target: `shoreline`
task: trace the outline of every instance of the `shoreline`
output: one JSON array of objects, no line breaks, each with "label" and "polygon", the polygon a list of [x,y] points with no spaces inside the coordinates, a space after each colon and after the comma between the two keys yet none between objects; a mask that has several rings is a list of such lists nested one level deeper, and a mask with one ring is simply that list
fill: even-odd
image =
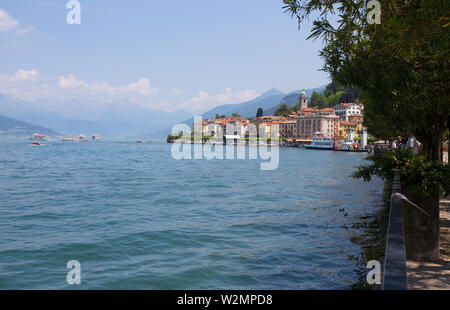
[{"label": "shoreline", "polygon": [[257,143],[253,144],[247,143],[234,143],[230,144],[218,143],[196,142],[185,142],[167,141],[168,144],[187,144],[194,145],[198,144],[207,145],[211,145],[234,146],[246,146],[253,147],[270,146],[268,147],[298,148],[316,150],[330,151],[356,153],[368,153],[369,150],[363,150],[359,149],[353,150],[348,150],[332,148],[332,149],[316,147],[317,148],[309,147],[305,147],[305,145],[301,145],[285,144],[281,143],[277,144],[273,144]]}]

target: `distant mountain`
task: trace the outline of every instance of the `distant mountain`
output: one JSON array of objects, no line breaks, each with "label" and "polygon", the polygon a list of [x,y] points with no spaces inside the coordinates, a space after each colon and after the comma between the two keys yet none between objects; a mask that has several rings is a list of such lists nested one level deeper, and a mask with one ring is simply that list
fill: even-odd
[{"label": "distant mountain", "polygon": [[309,101],[313,92],[316,92],[320,94],[324,92],[326,86],[321,86],[321,87],[309,89],[295,91],[290,93],[283,97],[279,103],[274,106],[273,106],[266,110],[264,110],[264,115],[273,115],[276,109],[277,110],[281,105],[285,104],[290,107],[294,106],[295,104],[299,103],[299,97],[302,91],[305,91]]},{"label": "distant mountain", "polygon": [[[61,133],[65,135],[94,134],[99,134],[105,137],[137,137],[144,138],[148,137],[157,138],[166,137],[175,123],[183,123],[192,125],[193,119],[192,114],[183,110],[179,110],[172,112],[166,112],[159,110],[153,110],[129,101],[111,102],[101,102],[89,100],[69,100],[63,101],[51,100],[32,102],[23,101],[13,97],[0,94],[0,112],[6,117],[16,119]],[[237,112],[243,117],[255,117],[258,108],[262,107],[265,115],[272,115],[276,108],[285,102],[289,107],[298,102],[299,91],[286,94],[273,88],[254,99],[238,104],[229,104],[218,106],[203,113],[203,119],[214,119],[216,114],[229,116]],[[313,91],[323,92],[324,87],[305,90],[309,98]]]},{"label": "distant mountain", "polygon": [[[83,134],[88,135],[95,134],[99,134],[105,137],[139,137],[146,133],[170,126],[171,124],[183,121],[192,115],[186,111],[182,110],[171,112],[166,112],[158,110],[152,110],[131,102],[123,102],[105,103],[87,100],[83,101],[79,101],[73,100],[61,102],[57,101],[51,102],[27,102],[8,96],[4,96],[0,95],[0,110],[2,114],[9,117],[18,119],[52,129],[66,135],[76,135]],[[35,107],[46,107],[46,109]]]},{"label": "distant mountain", "polygon": [[259,107],[266,109],[270,108],[277,104],[286,94],[280,91],[275,88],[273,88],[258,97],[249,101],[244,102],[239,104],[230,104],[218,106],[202,114],[203,119],[210,119],[215,118],[216,114],[230,116],[234,113],[239,113],[243,117],[255,117]]},{"label": "distant mountain", "polygon": [[39,133],[51,136],[55,136],[60,135],[55,131],[50,129],[35,125],[22,121],[8,117],[0,115],[0,134],[12,135],[16,135],[20,136],[25,135],[31,135],[35,133]]}]

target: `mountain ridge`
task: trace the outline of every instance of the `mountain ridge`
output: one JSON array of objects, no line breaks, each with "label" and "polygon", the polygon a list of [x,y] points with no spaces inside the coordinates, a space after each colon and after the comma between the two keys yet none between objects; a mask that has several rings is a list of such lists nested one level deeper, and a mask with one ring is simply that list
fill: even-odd
[{"label": "mountain ridge", "polygon": [[[165,138],[170,132],[172,126],[180,122],[191,126],[193,121],[192,114],[184,110],[178,110],[171,112],[167,112],[160,110],[154,110],[129,101],[111,102],[107,103],[88,100],[73,100],[61,101],[53,100],[30,102],[24,101],[13,97],[0,94],[0,110],[4,116],[67,135],[92,134],[99,134],[105,137],[114,137]],[[262,107],[264,115],[272,115],[281,104],[293,105],[298,103],[298,97],[301,91],[285,93],[274,87],[253,99],[236,104],[226,104],[217,106],[202,113],[203,119],[214,119],[217,114],[230,116],[235,112],[246,118],[255,117],[258,109]],[[309,99],[314,91],[323,92],[325,86],[305,90]]]},{"label": "mountain ridge", "polygon": [[32,124],[27,122],[12,118],[0,115],[0,134],[13,135],[19,135],[17,136],[26,135],[31,135],[35,133],[39,133],[52,136],[58,136],[59,133],[51,129]]},{"label": "mountain ridge", "polygon": [[[180,110],[172,112],[167,112],[160,110],[152,110],[127,101],[111,103],[104,103],[86,100],[82,101],[72,100],[62,102],[56,101],[30,103],[10,96],[5,96],[0,94],[0,110],[4,116],[24,121],[33,124],[54,130],[63,134],[71,135],[88,134],[99,134],[106,137],[137,137],[150,130],[157,130],[169,126],[175,122],[183,120],[192,115],[186,111]],[[37,108],[36,105],[45,105],[46,108]],[[97,107],[94,109],[90,108],[93,106]]]}]

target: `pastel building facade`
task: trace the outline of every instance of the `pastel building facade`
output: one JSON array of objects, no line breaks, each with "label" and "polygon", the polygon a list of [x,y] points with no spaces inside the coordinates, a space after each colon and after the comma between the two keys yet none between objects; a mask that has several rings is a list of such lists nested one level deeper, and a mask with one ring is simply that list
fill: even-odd
[{"label": "pastel building facade", "polygon": [[339,118],[332,114],[325,115],[319,114],[312,114],[310,115],[302,115],[297,118],[297,137],[301,139],[312,139],[315,133],[323,134],[327,138],[333,138],[339,134]]},{"label": "pastel building facade", "polygon": [[356,103],[342,103],[333,107],[334,113],[342,120],[347,121],[349,120],[349,116],[358,115],[363,115],[363,105]]},{"label": "pastel building facade", "polygon": [[294,120],[289,120],[275,121],[271,123],[279,126],[279,135],[280,137],[289,138],[293,138],[297,137],[298,132],[297,127],[297,121],[293,119]]}]

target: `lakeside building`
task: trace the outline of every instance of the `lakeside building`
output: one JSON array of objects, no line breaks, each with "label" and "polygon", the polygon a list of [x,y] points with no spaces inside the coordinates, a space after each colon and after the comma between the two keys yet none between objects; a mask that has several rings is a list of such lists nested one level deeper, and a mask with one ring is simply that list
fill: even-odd
[{"label": "lakeside building", "polygon": [[350,133],[351,130],[355,135],[357,131],[358,133],[358,125],[356,122],[348,121],[340,121],[339,133],[341,138],[344,139],[346,139],[350,137],[349,133]]},{"label": "lakeside building", "polygon": [[223,118],[209,120],[203,120],[198,122],[194,122],[194,131],[202,131],[203,136],[212,137],[220,137],[224,135],[237,135],[241,139],[245,138],[249,130],[250,123],[248,119],[239,117],[227,117]]},{"label": "lakeside building", "polygon": [[264,139],[277,138],[271,136],[271,132],[272,122],[270,121],[264,121],[266,122],[261,122],[257,124],[258,136],[260,139]]},{"label": "lakeside building", "polygon": [[340,126],[340,134],[341,138],[346,139],[349,137],[348,131],[353,129],[355,133],[355,137],[360,137],[362,132],[365,128],[363,125],[363,115],[361,114],[355,114],[353,115],[349,115],[348,117],[348,121],[341,121]]},{"label": "lakeside building", "polygon": [[303,139],[312,139],[315,133],[320,133],[326,138],[333,138],[339,134],[339,119],[336,115],[330,114],[306,114],[300,115],[297,119],[297,137]]},{"label": "lakeside building", "polygon": [[297,130],[296,137],[302,139],[306,139],[308,140],[313,138],[314,134],[318,134],[322,135],[326,138],[334,138],[338,134],[339,126],[339,118],[335,114],[334,109],[330,108],[317,109],[315,108],[308,108],[307,103],[304,92],[300,96],[300,104],[301,110],[297,113],[296,122],[296,128]]},{"label": "lakeside building", "polygon": [[363,106],[362,104],[354,103],[342,103],[333,107],[334,113],[342,120],[347,121],[349,120],[349,116],[356,115],[363,115]]},{"label": "lakeside building", "polygon": [[272,124],[278,124],[279,128],[279,135],[280,137],[289,138],[293,138],[297,137],[297,131],[298,133],[297,126],[297,121],[294,119],[290,120],[273,121]]}]

